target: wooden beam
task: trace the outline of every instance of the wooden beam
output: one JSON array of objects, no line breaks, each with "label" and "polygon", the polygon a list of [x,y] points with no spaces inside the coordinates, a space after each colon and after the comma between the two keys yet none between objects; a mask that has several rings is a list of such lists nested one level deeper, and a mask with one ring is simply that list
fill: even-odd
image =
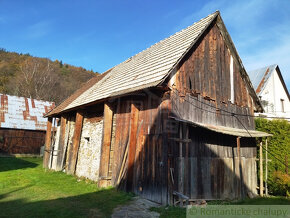
[{"label": "wooden beam", "polygon": [[172,140],[176,142],[183,143],[187,143],[187,144],[191,142],[192,140],[191,139],[187,139],[173,138],[169,138],[169,140]]},{"label": "wooden beam", "polygon": [[238,163],[239,170],[240,182],[240,186],[241,190],[240,194],[242,198],[243,196],[243,189],[244,185],[243,176],[242,170],[241,157],[240,141],[240,138],[242,137],[237,137],[237,147]]},{"label": "wooden beam", "polygon": [[266,137],[265,146],[265,151],[266,149],[265,156],[265,195],[268,196],[268,188],[267,184],[268,176],[268,144],[267,139]]},{"label": "wooden beam", "polygon": [[259,188],[261,198],[263,195],[263,188],[264,190],[263,185],[263,155],[262,144],[262,140],[261,138],[260,147],[259,145],[260,157],[259,156],[260,164],[260,169],[259,167],[260,171],[260,186]]},{"label": "wooden beam", "polygon": [[68,165],[68,166],[67,170],[68,174],[75,174],[75,172],[77,161],[78,152],[80,143],[82,127],[83,123],[83,115],[79,112],[77,112],[76,117],[74,132],[72,140],[72,156]]},{"label": "wooden beam", "polygon": [[128,172],[127,185],[127,189],[128,191],[132,191],[133,185],[134,171],[134,167],[136,150],[137,138],[138,118],[139,114],[139,110],[136,106],[134,102],[132,102],[131,105],[130,125],[129,145],[128,154]]},{"label": "wooden beam", "polygon": [[61,120],[60,133],[59,140],[59,144],[58,149],[57,156],[56,171],[61,171],[63,167],[64,152],[65,144],[65,135],[67,119],[63,116],[62,115]]},{"label": "wooden beam", "polygon": [[111,106],[107,103],[105,103],[104,106],[104,111],[103,130],[103,141],[102,145],[101,156],[99,174],[99,184],[98,182],[99,187],[106,187],[110,185],[110,181],[107,180],[109,169],[110,152],[111,140],[112,133],[113,117],[113,111]]},{"label": "wooden beam", "polygon": [[47,123],[47,127],[45,141],[45,146],[43,160],[43,166],[44,168],[48,168],[51,150],[51,141],[52,121],[52,117],[49,117]]},{"label": "wooden beam", "polygon": [[180,139],[175,139],[175,141],[179,141],[179,157],[182,158],[182,150],[183,142],[182,144],[183,140],[182,137],[183,139],[182,132],[182,125],[180,122],[179,135]]}]

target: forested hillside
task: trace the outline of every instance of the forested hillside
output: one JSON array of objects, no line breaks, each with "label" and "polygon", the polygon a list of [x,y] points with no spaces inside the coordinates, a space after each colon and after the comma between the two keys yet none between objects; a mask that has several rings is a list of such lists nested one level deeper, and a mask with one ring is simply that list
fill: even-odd
[{"label": "forested hillside", "polygon": [[14,52],[9,52],[4,49],[0,49],[0,93],[19,96],[29,97],[42,100],[53,101],[57,104],[61,103],[65,99],[77,89],[85,82],[97,74],[92,71],[88,71],[81,67],[75,67],[67,64],[63,64],[62,61],[52,61],[47,58],[43,58],[33,57],[28,54],[21,54]]}]

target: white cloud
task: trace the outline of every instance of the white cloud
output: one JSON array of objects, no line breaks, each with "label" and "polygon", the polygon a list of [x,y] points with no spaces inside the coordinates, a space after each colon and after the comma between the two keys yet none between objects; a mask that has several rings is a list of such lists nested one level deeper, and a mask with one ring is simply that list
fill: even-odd
[{"label": "white cloud", "polygon": [[35,39],[40,38],[45,36],[50,32],[52,27],[52,23],[49,21],[41,21],[31,25],[27,28],[27,32],[26,37],[30,39]]}]

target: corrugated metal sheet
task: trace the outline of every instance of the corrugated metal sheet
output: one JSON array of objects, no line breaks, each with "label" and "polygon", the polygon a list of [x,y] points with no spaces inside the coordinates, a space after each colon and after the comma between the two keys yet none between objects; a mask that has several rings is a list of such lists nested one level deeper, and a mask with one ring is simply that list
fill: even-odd
[{"label": "corrugated metal sheet", "polygon": [[66,107],[64,110],[66,110],[98,100],[119,95],[146,88],[157,86],[168,74],[175,65],[186,53],[196,41],[203,32],[220,12],[215,12],[207,17],[179,32],[155,44],[149,48],[141,52],[122,63],[116,66],[100,81],[83,93]]},{"label": "corrugated metal sheet", "polygon": [[279,65],[275,64],[273,65],[272,65],[254,70],[253,71],[249,71],[248,74],[254,87],[254,88],[258,95],[259,95],[259,93],[263,91],[264,88],[268,81],[268,80],[277,67]]},{"label": "corrugated metal sheet", "polygon": [[35,99],[0,94],[0,128],[22,129],[27,130],[46,130],[47,118],[42,117],[51,110],[53,109],[55,103],[51,102],[38,100],[33,100]]},{"label": "corrugated metal sheet", "polygon": [[250,130],[234,128],[222,126],[218,126],[207,124],[189,121],[182,119],[174,117],[170,117],[173,119],[177,121],[187,123],[192,125],[195,126],[207,129],[211,131],[212,131],[223,134],[235,136],[251,138],[252,137],[263,137],[272,136],[272,134],[267,133],[259,131],[254,130]]}]

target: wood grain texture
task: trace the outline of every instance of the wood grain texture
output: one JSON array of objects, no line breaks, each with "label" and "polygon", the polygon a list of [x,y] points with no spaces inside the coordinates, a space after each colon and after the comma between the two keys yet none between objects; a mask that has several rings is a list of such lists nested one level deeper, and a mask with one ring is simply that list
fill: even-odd
[{"label": "wood grain texture", "polygon": [[129,142],[128,159],[128,172],[127,185],[127,189],[128,191],[132,191],[133,180],[135,157],[137,141],[137,136],[138,120],[138,116],[139,110],[134,102],[134,100],[131,104],[130,124],[130,134],[129,138],[130,138]]},{"label": "wood grain texture", "polygon": [[59,143],[57,155],[56,171],[58,171],[62,170],[63,166],[64,153],[65,149],[65,143],[66,127],[67,121],[66,117],[62,116],[60,121],[61,123],[60,130]]},{"label": "wood grain texture", "polygon": [[47,123],[47,127],[45,139],[45,147],[43,161],[43,166],[44,168],[48,168],[49,166],[50,152],[51,146],[51,142],[52,126],[52,119],[53,118],[49,117]]},{"label": "wood grain texture", "polygon": [[83,116],[81,112],[77,112],[76,114],[76,118],[74,132],[72,142],[72,153],[70,161],[68,165],[68,166],[67,170],[68,174],[75,174],[76,165],[77,163],[77,159],[80,142],[81,133],[82,129],[83,121]]},{"label": "wood grain texture", "polygon": [[105,187],[109,185],[108,180],[109,166],[110,154],[111,138],[112,134],[113,114],[113,110],[111,106],[107,103],[105,103],[104,106],[104,118],[103,137],[103,141],[102,145],[101,156],[99,174],[99,186],[101,187]]}]

